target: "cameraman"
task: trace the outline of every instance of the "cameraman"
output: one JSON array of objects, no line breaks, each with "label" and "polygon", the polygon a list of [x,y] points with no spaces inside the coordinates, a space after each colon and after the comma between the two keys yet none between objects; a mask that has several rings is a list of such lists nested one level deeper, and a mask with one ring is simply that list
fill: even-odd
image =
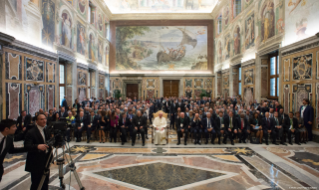
[{"label": "cameraman", "polygon": [[[33,128],[28,131],[25,138],[24,147],[28,153],[27,155],[25,171],[31,172],[31,190],[37,190],[39,184],[43,175],[45,168],[46,162],[48,158],[48,154],[46,152],[49,147],[44,143],[50,139],[50,135],[49,131],[45,128],[47,120],[45,115],[43,113],[39,113],[35,120],[36,124]],[[49,181],[50,171],[46,177],[41,190],[48,190],[48,185]]]}]

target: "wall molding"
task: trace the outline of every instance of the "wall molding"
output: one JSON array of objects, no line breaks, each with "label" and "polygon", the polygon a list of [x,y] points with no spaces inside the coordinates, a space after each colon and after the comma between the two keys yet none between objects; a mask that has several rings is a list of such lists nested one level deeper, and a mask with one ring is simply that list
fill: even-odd
[{"label": "wall molding", "polygon": [[255,59],[251,59],[251,60],[246,61],[242,63],[241,64],[242,69],[243,68],[248,67],[254,65],[255,65],[256,60]]},{"label": "wall molding", "polygon": [[284,47],[280,48],[280,53],[282,57],[284,57],[293,54],[310,49],[314,48],[319,46],[319,35],[316,34],[316,35],[303,40],[297,42]]},{"label": "wall molding", "polygon": [[58,51],[58,58],[66,61],[70,63],[75,63],[76,61],[76,60],[73,56],[69,56],[71,55],[65,53],[61,51]]}]

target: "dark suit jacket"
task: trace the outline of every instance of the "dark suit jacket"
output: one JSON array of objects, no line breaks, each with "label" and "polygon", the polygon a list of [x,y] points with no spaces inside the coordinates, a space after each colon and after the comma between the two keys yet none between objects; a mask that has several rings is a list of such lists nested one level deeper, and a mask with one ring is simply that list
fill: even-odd
[{"label": "dark suit jacket", "polygon": [[192,123],[191,126],[193,129],[202,129],[202,122],[203,121],[199,120],[195,122],[194,119],[196,118],[193,118],[191,122]]},{"label": "dark suit jacket", "polygon": [[266,118],[264,118],[263,121],[262,128],[264,131],[267,130],[275,130],[275,124],[276,126],[275,121],[273,118],[268,118],[268,122],[269,121],[268,123]]},{"label": "dark suit jacket", "polygon": [[[5,141],[6,143],[4,149],[0,155],[0,181],[1,181],[3,173],[4,173],[3,162],[5,157],[7,153],[13,154],[14,153],[20,153],[25,152],[25,148],[14,148],[13,142],[13,138],[11,136],[7,136]],[[2,148],[1,146],[0,148]]]},{"label": "dark suit jacket", "polygon": [[59,115],[60,119],[62,116],[63,118],[68,117],[68,115],[67,111],[64,111],[63,116],[62,113],[63,112],[59,111]]},{"label": "dark suit jacket", "polygon": [[279,118],[281,121],[283,129],[284,129],[288,130],[289,128],[289,124],[290,126],[289,122],[289,118],[287,114],[282,114],[284,115],[284,119],[283,120],[282,115],[279,115]]},{"label": "dark suit jacket", "polygon": [[[203,129],[207,129],[208,128],[207,124],[208,124],[207,118],[206,117],[202,119],[202,123]],[[210,119],[211,127],[214,128],[214,121],[212,117]]]},{"label": "dark suit jacket", "polygon": [[[233,127],[232,130],[234,130],[238,128],[238,121],[236,116],[234,115],[232,118]],[[226,119],[225,120],[225,125],[227,132],[230,125],[230,117],[229,116],[225,118],[228,118]]]},{"label": "dark suit jacket", "polygon": [[[140,128],[138,127],[143,126],[145,128],[147,123],[146,118],[142,116],[140,118],[136,116],[134,116],[132,121],[133,125],[133,127],[137,127]],[[137,123],[141,122],[140,123],[140,124]]]},{"label": "dark suit jacket", "polygon": [[132,124],[128,116],[124,119],[125,122],[123,122],[123,119],[124,118],[120,117],[119,121],[119,125],[121,128],[124,124],[124,126],[130,128]]},{"label": "dark suit jacket", "polygon": [[81,127],[81,123],[83,122],[83,124],[82,128],[86,128],[86,127],[89,123],[90,122],[89,118],[88,118],[84,116],[83,115],[83,119],[82,122],[79,115],[76,120],[76,127]]},{"label": "dark suit jacket", "polygon": [[176,124],[177,130],[181,128],[181,125],[182,123],[183,125],[183,127],[182,128],[187,129],[188,129],[188,126],[190,126],[189,118],[186,116],[184,118],[183,124],[181,121],[181,118],[177,119]]},{"label": "dark suit jacket", "polygon": [[[47,159],[48,159],[48,155],[45,151],[41,151],[36,147],[40,144],[44,144],[45,143],[43,138],[37,126],[35,126],[27,132],[25,139],[24,146],[26,151],[28,152],[26,162],[25,171],[39,173],[43,173]],[[47,142],[50,138],[50,134],[48,130],[44,128],[45,139]]]},{"label": "dark suit jacket", "polygon": [[[298,125],[298,121],[297,118],[294,117],[293,120],[293,127],[296,131],[297,130],[299,129]],[[290,127],[290,118],[288,119],[289,121],[289,127],[288,130]]]},{"label": "dark suit jacket", "polygon": [[243,129],[241,129],[241,122],[242,122],[241,118],[239,118],[238,123],[238,128],[242,130],[250,130],[251,126],[250,128],[250,124],[246,118],[244,118],[243,123],[244,121],[243,125]]},{"label": "dark suit jacket", "polygon": [[75,109],[77,104],[77,116],[79,114],[81,106],[80,103],[76,104],[74,103],[73,105],[73,109],[74,107]]},{"label": "dark suit jacket", "polygon": [[[22,130],[22,116],[19,116],[17,119],[17,129],[15,133],[16,133],[16,134],[21,132]],[[27,114],[25,117],[24,122],[24,127],[26,127],[31,124],[31,115]]]},{"label": "dark suit jacket", "polygon": [[[312,107],[313,106],[308,105],[305,109],[303,114],[303,118],[304,120],[305,126],[309,125],[308,123],[309,121],[313,122],[313,119],[314,111]],[[303,107],[300,107],[300,114],[301,112],[301,108]]]},{"label": "dark suit jacket", "polygon": [[[95,115],[92,123],[93,126],[91,126],[93,130],[94,129],[97,128],[99,124],[98,121],[100,122],[101,120],[99,115]],[[90,125],[91,124],[91,120],[92,116],[90,115],[87,117],[88,121],[87,120],[88,124],[86,125]]]}]

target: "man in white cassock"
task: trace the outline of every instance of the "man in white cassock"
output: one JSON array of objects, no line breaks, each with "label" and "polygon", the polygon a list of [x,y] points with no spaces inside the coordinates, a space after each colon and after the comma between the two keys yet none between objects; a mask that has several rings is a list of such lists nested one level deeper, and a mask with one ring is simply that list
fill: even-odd
[{"label": "man in white cassock", "polygon": [[166,144],[167,140],[166,139],[166,132],[167,122],[165,117],[163,117],[163,112],[160,112],[158,117],[155,118],[153,122],[153,126],[155,130],[154,139],[154,144],[162,144],[162,145]]}]

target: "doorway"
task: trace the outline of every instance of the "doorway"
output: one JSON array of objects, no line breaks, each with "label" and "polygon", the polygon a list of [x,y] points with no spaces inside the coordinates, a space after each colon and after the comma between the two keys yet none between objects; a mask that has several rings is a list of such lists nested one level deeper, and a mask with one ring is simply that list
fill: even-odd
[{"label": "doorway", "polygon": [[179,97],[179,80],[163,80],[163,97],[170,97],[174,96],[175,97]]},{"label": "doorway", "polygon": [[126,84],[126,97],[131,98],[133,100],[135,96],[138,100],[139,97],[138,96],[138,84]]}]

